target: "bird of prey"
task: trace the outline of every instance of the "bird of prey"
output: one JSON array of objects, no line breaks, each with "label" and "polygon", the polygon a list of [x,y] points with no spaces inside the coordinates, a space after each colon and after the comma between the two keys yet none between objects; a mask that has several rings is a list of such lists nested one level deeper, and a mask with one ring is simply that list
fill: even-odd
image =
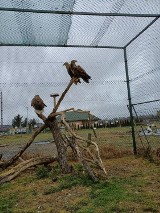
[{"label": "bird of prey", "polygon": [[72,60],[71,63],[71,70],[74,76],[75,77],[79,79],[80,78],[82,78],[84,82],[85,81],[87,83],[89,83],[89,79],[91,79],[91,75],[90,77],[86,72],[80,65],[78,65],[74,64],[78,61],[74,60]]},{"label": "bird of prey", "polygon": [[63,65],[64,67],[65,65],[68,72],[68,74],[69,74],[71,78],[75,76],[74,75],[71,68],[71,64],[70,64],[67,62],[66,61]]},{"label": "bird of prey", "polygon": [[31,102],[31,106],[34,108],[36,113],[39,114],[43,113],[44,109],[45,106],[46,108],[46,106],[43,101],[40,97],[39,95],[35,95]]},{"label": "bird of prey", "polygon": [[[73,66],[74,68],[75,62],[73,62],[77,60],[72,60],[70,64],[67,62],[66,62],[62,65],[67,67],[66,68],[68,72],[69,76],[70,74],[71,80],[74,76],[75,79],[73,80],[75,80],[74,83],[77,84],[77,82],[81,83],[80,79],[75,76],[72,70]],[[75,77],[76,77],[77,78],[75,78]]]}]

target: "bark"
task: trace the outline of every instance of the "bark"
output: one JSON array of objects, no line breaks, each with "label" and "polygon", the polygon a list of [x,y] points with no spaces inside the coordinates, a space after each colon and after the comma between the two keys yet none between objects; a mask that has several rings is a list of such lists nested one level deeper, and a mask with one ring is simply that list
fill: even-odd
[{"label": "bark", "polygon": [[99,149],[97,144],[91,140],[87,140],[80,136],[79,136],[73,131],[71,129],[67,122],[65,121],[64,117],[64,113],[61,113],[61,118],[63,123],[72,136],[76,138],[74,139],[77,139],[87,143],[87,146],[92,145],[96,146],[95,147],[96,155],[92,154],[90,150],[85,147],[82,147],[80,144],[79,147],[81,147],[83,149],[87,149],[88,152],[95,162],[96,164],[97,162],[97,166],[99,166],[104,172],[106,176],[107,173],[104,166],[101,158],[100,155]]},{"label": "bark", "polygon": [[58,159],[61,169],[62,173],[65,173],[66,174],[71,172],[72,171],[72,167],[68,164],[67,153],[67,148],[63,139],[63,137],[58,126],[58,123],[56,117],[55,117],[51,120],[53,121],[46,121],[47,126],[49,127],[52,133],[56,146],[58,154]]},{"label": "bark", "polygon": [[61,103],[64,98],[66,94],[69,90],[73,83],[74,83],[75,79],[72,78],[69,83],[67,87],[62,94],[57,103],[54,109],[53,108],[53,112],[56,112]]},{"label": "bark", "polygon": [[42,164],[48,164],[53,162],[57,160],[57,158],[55,157],[39,157],[37,158],[33,158],[25,161],[17,165],[8,171],[1,174],[0,175],[0,184],[11,181],[11,180],[15,178],[22,172],[31,167]]}]

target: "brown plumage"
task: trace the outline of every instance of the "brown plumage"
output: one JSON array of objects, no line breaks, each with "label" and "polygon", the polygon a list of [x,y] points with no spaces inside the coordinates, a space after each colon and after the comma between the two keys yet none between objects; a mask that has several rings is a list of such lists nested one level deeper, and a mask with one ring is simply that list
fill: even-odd
[{"label": "brown plumage", "polygon": [[40,114],[44,111],[44,107],[46,107],[46,106],[43,101],[40,97],[39,95],[35,95],[31,102],[31,106],[34,108],[36,113]]},{"label": "brown plumage", "polygon": [[71,63],[71,69],[74,76],[75,77],[79,79],[80,78],[82,78],[84,82],[85,81],[87,83],[89,83],[89,79],[91,79],[91,76],[88,75],[84,69],[80,66],[75,64],[77,61],[76,60],[72,60]]},{"label": "brown plumage", "polygon": [[[62,65],[66,66],[67,71],[71,78],[75,77],[75,76],[72,70],[75,63],[76,62],[73,62],[77,60],[72,60],[70,64],[67,62],[66,62]],[[79,78],[76,78],[74,83],[77,84],[77,82],[81,83]]]},{"label": "brown plumage", "polygon": [[67,71],[71,78],[75,76],[74,75],[71,68],[71,64],[70,64],[67,62],[66,62],[62,65],[65,66],[66,66]]}]

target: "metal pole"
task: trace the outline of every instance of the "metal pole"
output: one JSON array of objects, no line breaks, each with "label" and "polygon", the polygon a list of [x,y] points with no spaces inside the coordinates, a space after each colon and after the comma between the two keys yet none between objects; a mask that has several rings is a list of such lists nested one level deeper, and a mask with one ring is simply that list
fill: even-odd
[{"label": "metal pole", "polygon": [[6,43],[1,43],[0,46],[29,46],[38,47],[36,46],[45,47],[62,47],[67,48],[65,47],[72,48],[88,48],[103,49],[122,49],[125,47],[117,46],[101,46],[95,45],[97,46],[93,45],[92,46],[90,45],[70,45],[66,44],[62,45],[58,44],[59,45],[47,44],[27,44],[19,43],[21,44],[11,43],[13,44],[9,43],[11,44],[8,43],[4,44]]},{"label": "metal pole", "polygon": [[26,130],[28,134],[28,107],[26,107],[27,111],[27,117]]},{"label": "metal pole", "polygon": [[159,102],[160,100],[160,99],[156,99],[156,100],[149,101],[141,102],[133,104],[132,105],[134,106],[143,104],[155,102]]},{"label": "metal pole", "polygon": [[80,15],[87,16],[113,16],[130,17],[160,17],[160,15],[159,13],[155,14],[141,14],[143,13],[139,14],[135,13],[134,14],[128,13],[106,13],[90,12],[85,12],[71,11],[67,11],[47,10],[30,9],[18,8],[10,8],[0,7],[0,11],[9,11],[18,12],[35,13],[42,13],[53,14],[70,15],[75,15],[82,16]]},{"label": "metal pole", "polygon": [[53,101],[54,107],[55,109],[56,103],[56,97],[60,96],[59,95],[58,93],[54,93],[50,94],[50,97],[53,97]]},{"label": "metal pole", "polygon": [[54,97],[54,109],[56,105],[56,97]]},{"label": "metal pole", "polygon": [[159,19],[159,16],[157,17],[153,20],[141,31],[132,39],[123,47],[125,48],[130,44],[136,39],[144,32],[156,21]]},{"label": "metal pole", "polygon": [[2,90],[1,92],[1,129],[3,126],[3,105],[2,94]]},{"label": "metal pole", "polygon": [[127,55],[126,48],[124,48],[124,60],[125,64],[126,78],[127,85],[128,97],[129,105],[130,119],[132,131],[132,135],[133,149],[134,155],[138,154],[137,153],[137,150],[135,136],[134,122],[133,117],[132,105],[131,96],[130,87],[130,83],[128,69]]}]

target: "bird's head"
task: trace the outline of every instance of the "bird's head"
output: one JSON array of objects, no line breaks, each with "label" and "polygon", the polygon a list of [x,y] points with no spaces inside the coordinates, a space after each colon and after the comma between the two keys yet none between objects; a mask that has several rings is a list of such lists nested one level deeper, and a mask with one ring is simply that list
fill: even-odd
[{"label": "bird's head", "polygon": [[72,60],[71,62],[72,64],[77,62],[77,60]]}]

